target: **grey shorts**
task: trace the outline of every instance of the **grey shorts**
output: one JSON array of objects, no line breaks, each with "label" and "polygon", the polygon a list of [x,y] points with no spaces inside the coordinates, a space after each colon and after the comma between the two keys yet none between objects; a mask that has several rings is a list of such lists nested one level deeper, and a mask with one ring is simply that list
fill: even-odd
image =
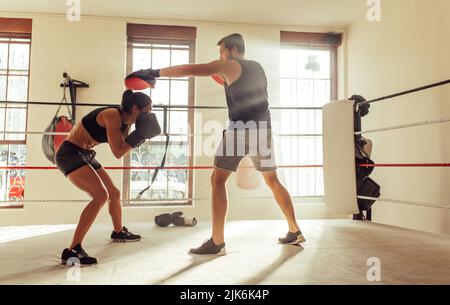
[{"label": "grey shorts", "polygon": [[269,171],[273,171],[277,169],[275,159],[272,142],[272,134],[271,129],[246,129],[242,130],[236,129],[227,129],[223,131],[222,140],[216,152],[214,163],[215,167],[229,171],[235,172],[238,168],[240,163],[245,156],[249,156],[257,170],[262,172]]},{"label": "grey shorts", "polygon": [[102,165],[95,159],[96,151],[84,149],[68,141],[64,141],[56,154],[55,159],[56,164],[59,169],[66,177],[73,172],[82,167],[86,165],[90,165],[95,170],[102,168]]}]

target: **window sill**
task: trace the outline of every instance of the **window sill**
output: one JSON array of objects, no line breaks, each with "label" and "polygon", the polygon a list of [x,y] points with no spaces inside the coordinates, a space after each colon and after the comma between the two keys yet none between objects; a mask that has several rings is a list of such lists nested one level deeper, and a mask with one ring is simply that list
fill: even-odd
[{"label": "window sill", "polygon": [[16,205],[0,205],[0,210],[5,209],[5,210],[8,209],[20,209],[24,208],[24,205],[23,204],[20,204]]},{"label": "window sill", "polygon": [[189,207],[193,206],[192,200],[182,200],[180,201],[161,201],[149,202],[143,201],[143,203],[128,203],[123,205],[124,208],[131,208],[150,207],[155,207],[159,208],[170,207],[179,207],[177,206],[185,207]]}]

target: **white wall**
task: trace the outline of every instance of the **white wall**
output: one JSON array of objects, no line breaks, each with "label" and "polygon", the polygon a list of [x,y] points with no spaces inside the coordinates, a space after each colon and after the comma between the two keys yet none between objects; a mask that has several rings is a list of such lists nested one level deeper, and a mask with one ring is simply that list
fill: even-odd
[{"label": "white wall", "polygon": [[[347,94],[361,94],[369,99],[439,81],[449,79],[450,63],[450,21],[448,17],[450,10],[450,2],[446,0],[421,1],[417,0],[398,0],[394,1],[382,1],[382,21],[371,23],[363,18],[352,25],[348,31],[347,58]],[[373,159],[378,163],[450,162],[450,144],[447,140],[450,124],[445,124],[366,135],[374,141]],[[368,117],[363,119],[363,130],[448,117],[450,116],[450,87],[446,86],[374,104]],[[445,203],[450,207],[449,171],[445,168],[427,169],[420,168],[416,169],[379,168],[374,171],[374,179],[382,185],[382,197],[416,201]],[[441,233],[450,234],[450,210],[386,203],[377,203],[374,210],[374,218],[376,222]]]},{"label": "white wall", "polygon": [[[75,78],[89,83],[91,88],[79,90],[78,102],[107,103],[120,103],[126,64],[126,22],[196,26],[198,30],[196,49],[196,62],[207,62],[218,58],[216,43],[218,39],[232,32],[240,32],[247,38],[247,57],[260,61],[266,71],[269,81],[269,93],[271,105],[278,104],[279,50],[279,30],[306,30],[297,28],[287,28],[264,26],[236,25],[200,22],[195,23],[155,20],[128,20],[116,18],[83,17],[81,22],[69,23],[64,16],[48,15],[3,14],[4,17],[33,18],[33,30],[31,60],[30,101],[59,101],[62,92],[59,86],[62,72],[67,71]],[[20,210],[0,210],[0,224],[71,223],[76,222],[84,204],[57,203],[30,203]],[[230,198],[239,198],[230,202],[229,219],[277,219],[283,217],[273,199],[261,200],[251,199],[255,196],[272,195],[264,184],[257,190],[244,192],[236,187],[232,176],[229,183]],[[32,200],[59,199],[88,199],[88,196],[75,188],[58,171],[29,171],[26,175],[26,199]],[[196,82],[196,105],[225,105],[223,90],[208,78],[199,78]],[[43,131],[50,121],[56,108],[44,106],[30,106],[28,118],[28,131]],[[40,136],[28,136],[28,153],[27,162],[30,167],[49,164],[42,154],[40,140]],[[154,215],[167,210],[167,208],[157,208],[124,208],[125,221],[152,221]],[[210,198],[210,171],[195,171],[194,198]],[[319,204],[304,205],[297,203],[296,208],[299,218],[315,218],[338,217],[327,213],[323,205]],[[196,200],[193,207],[184,209],[186,213],[205,220],[210,218],[210,200]],[[97,148],[99,161],[105,166],[120,166],[122,161],[114,159],[106,144]],[[203,120],[220,120],[225,123],[227,117],[225,112],[204,111]],[[211,165],[213,161],[211,157],[197,157],[195,165]],[[117,185],[121,186],[121,173],[117,171],[110,172]],[[97,220],[101,222],[109,221],[106,208]],[[78,119],[91,108],[77,107]],[[343,62],[344,53],[340,52],[340,57]],[[340,89],[345,84],[340,80]],[[334,29],[321,29],[327,31]]]}]

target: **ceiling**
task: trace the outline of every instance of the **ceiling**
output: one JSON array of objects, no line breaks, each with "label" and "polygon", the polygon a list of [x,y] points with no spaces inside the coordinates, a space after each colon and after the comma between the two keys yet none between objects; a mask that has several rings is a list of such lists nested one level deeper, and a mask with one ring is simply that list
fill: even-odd
[{"label": "ceiling", "polygon": [[[344,27],[366,14],[366,1],[362,0],[278,0],[273,2],[265,0],[229,0],[223,1],[201,0],[81,0],[81,16],[98,16],[178,20],[201,21],[254,24],[265,25],[305,26],[317,26]],[[0,0],[0,12],[39,13],[66,14],[68,7],[65,0]]]}]

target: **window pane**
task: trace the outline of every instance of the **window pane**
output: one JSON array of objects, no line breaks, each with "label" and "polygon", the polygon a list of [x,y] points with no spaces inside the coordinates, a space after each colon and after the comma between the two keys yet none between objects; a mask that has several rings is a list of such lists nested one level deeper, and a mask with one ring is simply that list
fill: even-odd
[{"label": "window pane", "polygon": [[[0,108],[0,132],[2,132],[4,131],[5,119],[5,108]],[[5,139],[5,135],[6,134],[2,133],[0,135],[0,140],[4,140]]]},{"label": "window pane", "polygon": [[6,70],[7,68],[8,50],[8,44],[2,43],[0,43],[0,70]]},{"label": "window pane", "polygon": [[150,48],[151,46],[151,44],[141,43],[133,43],[132,46],[135,47],[143,47]]},{"label": "window pane", "polygon": [[[0,200],[19,200],[23,199],[24,194],[25,180],[25,170],[0,170]],[[0,148],[0,165],[5,166],[26,166],[26,145],[2,145]]]},{"label": "window pane", "polygon": [[170,65],[177,65],[188,64],[189,62],[189,50],[172,50],[172,64]]},{"label": "window pane", "polygon": [[[280,147],[283,147],[283,155],[281,152],[277,153],[283,158],[283,164],[295,164],[308,165],[321,164],[321,156],[322,152],[321,137],[300,137],[296,138],[290,137],[282,137],[279,139]],[[323,195],[323,191],[319,193],[321,186],[317,187],[317,183],[324,180],[320,173],[322,172],[315,169],[302,168],[300,169],[280,169],[281,178],[286,184],[286,185],[293,196],[314,196]]]},{"label": "window pane", "polygon": [[[6,131],[15,131],[24,132],[26,127],[26,109],[7,109],[6,118]],[[22,134],[8,134],[10,135],[6,135],[6,139],[9,140],[24,140],[26,135]]]},{"label": "window pane", "polygon": [[322,126],[322,111],[320,110],[316,110],[315,113],[315,133],[317,134],[321,134],[323,133]]},{"label": "window pane", "polygon": [[281,52],[281,65],[280,70],[282,79],[283,78],[295,78],[296,76],[296,51],[292,49],[282,49]]},{"label": "window pane", "polygon": [[296,80],[294,79],[281,79],[280,83],[281,89],[280,87],[281,97],[281,106],[292,107],[297,106],[296,87]]},{"label": "window pane", "polygon": [[187,134],[188,132],[188,112],[186,111],[172,111],[170,114],[170,133],[179,134]]},{"label": "window pane", "polygon": [[314,100],[313,96],[314,90],[313,92],[314,81],[312,80],[299,80],[297,83],[297,93],[298,105],[302,107],[314,107]]},{"label": "window pane", "polygon": [[[187,64],[189,64],[189,50],[172,50],[171,55],[171,66]],[[189,79],[186,77],[184,78],[179,78],[182,79]]]},{"label": "window pane", "polygon": [[188,85],[189,85],[188,81],[173,80],[171,83],[171,95],[170,99],[172,105],[187,105],[188,103]]},{"label": "window pane", "polygon": [[330,98],[331,91],[330,84],[331,80],[315,80],[314,83],[314,106],[317,107],[322,107],[326,104],[330,102],[331,96]]},{"label": "window pane", "polygon": [[316,50],[314,53],[320,66],[320,70],[314,73],[314,77],[316,78],[325,79],[330,79],[331,71],[330,55],[330,51],[326,50]]},{"label": "window pane", "polygon": [[189,45],[182,45],[178,44],[176,45],[172,45],[172,48],[181,49],[189,49]]},{"label": "window pane", "polygon": [[[187,183],[186,175],[184,170],[176,171],[160,170],[156,180],[150,189],[143,195],[142,199],[151,199],[155,200],[180,199],[186,198],[187,190]],[[132,152],[132,166],[159,166],[165,150],[165,143],[148,142]],[[130,191],[130,198],[134,199],[140,191],[146,188],[150,183],[154,171],[140,170],[131,172]],[[173,166],[177,164],[180,156],[184,159],[183,150],[181,152],[178,145],[173,146],[171,145],[168,150],[167,159],[166,161],[168,166]]]},{"label": "window pane", "polygon": [[153,57],[152,68],[156,69],[165,67],[170,66],[170,50],[153,50]]},{"label": "window pane", "polygon": [[12,70],[28,70],[29,64],[29,49],[30,49],[28,44],[11,44],[10,47],[9,62],[10,66],[9,69]]},{"label": "window pane", "polygon": [[281,134],[296,134],[300,133],[305,134],[321,134],[322,127],[321,124],[321,110],[294,110],[292,111],[281,111],[281,122],[283,122],[280,127]]},{"label": "window pane", "polygon": [[28,81],[28,77],[22,76],[10,76],[8,79],[8,86],[7,97],[8,101],[26,101],[27,99]]},{"label": "window pane", "polygon": [[5,101],[6,99],[6,76],[0,76],[0,101]]},{"label": "window pane", "polygon": [[133,49],[133,71],[136,71],[142,69],[147,69],[151,67],[151,50],[149,49]]},{"label": "window pane", "polygon": [[310,63],[310,58],[313,59],[315,55],[314,51],[305,49],[301,49],[297,51],[297,77],[301,78],[305,78],[309,79],[313,77],[313,71],[309,69],[308,68],[308,63]]},{"label": "window pane", "polygon": [[170,48],[170,45],[168,44],[153,44],[152,47],[157,48]]},{"label": "window pane", "polygon": [[157,84],[153,90],[152,91],[152,100],[154,104],[159,104],[168,105],[169,103],[169,81],[167,80],[158,80]]}]

